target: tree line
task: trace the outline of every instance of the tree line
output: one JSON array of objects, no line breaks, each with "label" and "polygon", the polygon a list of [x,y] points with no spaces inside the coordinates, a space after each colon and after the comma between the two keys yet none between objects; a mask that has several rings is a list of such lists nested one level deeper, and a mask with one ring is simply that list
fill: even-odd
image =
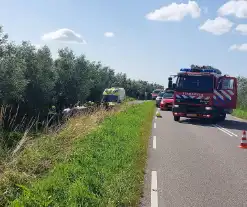
[{"label": "tree line", "polygon": [[247,78],[242,76],[240,76],[237,78],[238,86],[238,107],[243,110],[247,110]]},{"label": "tree line", "polygon": [[123,73],[116,73],[112,68],[105,66],[100,62],[90,61],[84,55],[76,56],[74,52],[68,48],[58,50],[58,58],[53,60],[50,49],[46,46],[38,49],[28,41],[24,41],[20,44],[16,44],[8,40],[8,35],[3,32],[3,27],[0,27],[0,97],[1,115],[6,114],[6,107],[9,114],[16,119],[10,124],[20,123],[25,118],[26,122],[34,117],[38,117],[41,121],[46,119],[48,113],[52,106],[56,106],[56,111],[58,112],[69,106],[79,102],[84,103],[87,101],[99,102],[101,98],[104,89],[110,87],[121,87],[125,88],[127,96],[135,98],[139,95],[140,97],[144,97],[145,90],[149,95],[154,89],[162,87],[158,84],[140,80],[133,80],[129,78]]}]

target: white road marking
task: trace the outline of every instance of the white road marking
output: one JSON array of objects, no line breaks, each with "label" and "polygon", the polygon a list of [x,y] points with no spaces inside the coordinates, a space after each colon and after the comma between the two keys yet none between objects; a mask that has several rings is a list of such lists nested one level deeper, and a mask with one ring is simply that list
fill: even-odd
[{"label": "white road marking", "polygon": [[151,186],[151,207],[158,207],[158,199],[157,184],[157,171],[152,171]]},{"label": "white road marking", "polygon": [[216,124],[216,126],[220,127],[220,128],[229,133],[236,137],[238,137],[238,135],[227,129],[221,126]]},{"label": "white road marking", "polygon": [[154,118],[157,119],[157,117]]},{"label": "white road marking", "polygon": [[156,128],[156,123],[154,123],[154,128]]},{"label": "white road marking", "polygon": [[156,149],[156,136],[153,136],[153,148]]},{"label": "white road marking", "polygon": [[227,134],[232,137],[232,135],[218,127],[214,125],[212,125],[221,131]]},{"label": "white road marking", "polygon": [[225,133],[229,135],[229,136],[233,136],[238,137],[238,135],[237,135],[229,130],[228,130],[221,126],[216,124],[217,125],[212,125],[215,127]]}]

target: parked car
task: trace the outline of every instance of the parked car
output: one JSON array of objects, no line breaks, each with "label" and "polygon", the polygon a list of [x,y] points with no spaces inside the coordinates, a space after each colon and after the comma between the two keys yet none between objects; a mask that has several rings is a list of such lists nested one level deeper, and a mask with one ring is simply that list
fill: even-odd
[{"label": "parked car", "polygon": [[157,97],[156,98],[156,107],[160,107],[160,103],[165,92],[164,91],[160,91]]},{"label": "parked car", "polygon": [[164,90],[161,89],[158,89],[154,90],[151,94],[152,96],[152,100],[155,100],[160,92]]},{"label": "parked car", "polygon": [[163,110],[171,110],[173,105],[174,99],[173,94],[174,96],[174,92],[172,91],[168,92],[166,92],[164,93],[160,103],[160,109]]}]

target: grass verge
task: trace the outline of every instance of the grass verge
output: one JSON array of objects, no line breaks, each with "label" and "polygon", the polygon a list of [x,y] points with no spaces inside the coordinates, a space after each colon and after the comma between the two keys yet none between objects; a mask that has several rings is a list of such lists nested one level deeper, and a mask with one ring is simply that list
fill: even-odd
[{"label": "grass verge", "polygon": [[126,97],[125,102],[135,101],[136,99],[132,97]]},{"label": "grass verge", "polygon": [[52,171],[46,176],[37,180],[26,187],[20,186],[23,191],[19,197],[11,203],[11,206],[23,206],[27,207],[32,206],[99,206],[105,207],[108,206],[137,206],[141,195],[146,157],[148,140],[150,136],[152,117],[153,119],[154,106],[152,102],[147,102],[142,104],[132,106],[116,115],[106,118],[98,129],[82,138],[77,139],[73,146],[73,153],[70,154],[65,161],[56,164]]},{"label": "grass verge", "polygon": [[247,110],[241,109],[236,109],[234,110],[232,115],[240,118],[245,119],[247,120]]},{"label": "grass verge", "polygon": [[28,185],[33,181],[45,176],[57,163],[64,162],[72,152],[73,146],[77,139],[81,139],[96,129],[101,124],[105,117],[110,116],[126,108],[126,106],[122,104],[121,108],[117,107],[110,111],[107,111],[100,109],[92,114],[90,114],[83,116],[78,116],[70,119],[62,129],[57,133],[55,132],[47,134],[41,134],[34,137],[29,136],[28,141],[20,152],[13,157],[10,152],[5,159],[0,160],[0,206],[7,206],[8,202],[15,199],[21,192],[21,189],[15,184]]}]

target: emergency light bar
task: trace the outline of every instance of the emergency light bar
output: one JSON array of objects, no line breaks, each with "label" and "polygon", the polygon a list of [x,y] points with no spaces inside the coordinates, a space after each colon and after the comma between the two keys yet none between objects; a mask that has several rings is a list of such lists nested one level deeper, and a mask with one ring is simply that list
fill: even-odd
[{"label": "emergency light bar", "polygon": [[183,68],[179,70],[182,72],[200,72],[215,73],[220,74],[222,73],[218,70],[212,69],[195,69],[187,68]]}]

